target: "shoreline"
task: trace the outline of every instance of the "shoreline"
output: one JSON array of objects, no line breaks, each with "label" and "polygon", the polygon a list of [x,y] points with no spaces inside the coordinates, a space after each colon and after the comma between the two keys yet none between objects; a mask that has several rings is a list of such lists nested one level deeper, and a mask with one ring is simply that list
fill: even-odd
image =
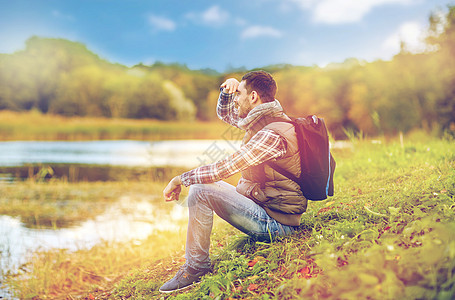
[{"label": "shoreline", "polygon": [[220,139],[222,134],[229,129],[228,125],[219,120],[205,122],[199,121],[190,122],[174,121],[162,121],[147,119],[116,119],[85,117],[65,117],[57,115],[53,115],[43,114],[36,111],[24,112],[17,112],[0,110],[0,141],[80,141],[103,140],[132,140],[147,141],[193,139]]}]

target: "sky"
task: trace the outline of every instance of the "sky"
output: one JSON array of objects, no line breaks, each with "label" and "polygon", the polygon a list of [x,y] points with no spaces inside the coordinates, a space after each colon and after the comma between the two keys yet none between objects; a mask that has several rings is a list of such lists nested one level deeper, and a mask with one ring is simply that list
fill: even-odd
[{"label": "sky", "polygon": [[324,66],[330,63],[339,63],[349,58],[371,61],[379,59],[388,60],[400,51],[400,41],[405,41],[413,52],[424,51],[423,39],[428,28],[430,14],[447,11],[447,5],[454,5],[455,0],[234,0],[228,1],[148,0],[0,0],[0,53],[12,53],[24,49],[26,40],[33,35],[54,38],[62,38],[83,43],[90,50],[110,62],[132,66],[139,63],[148,65],[157,62],[186,64],[190,69],[210,68],[222,72],[232,68],[258,68],[274,64],[289,64],[305,66]]}]

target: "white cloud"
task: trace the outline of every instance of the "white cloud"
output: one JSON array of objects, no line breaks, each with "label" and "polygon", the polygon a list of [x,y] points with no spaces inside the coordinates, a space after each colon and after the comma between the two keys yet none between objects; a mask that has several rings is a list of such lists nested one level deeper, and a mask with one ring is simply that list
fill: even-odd
[{"label": "white cloud", "polygon": [[254,38],[259,37],[265,37],[263,36],[278,38],[282,36],[282,33],[278,30],[274,28],[265,26],[260,26],[254,25],[256,26],[250,26],[245,29],[241,34],[241,38],[244,39]]},{"label": "white cloud", "polygon": [[147,18],[148,23],[154,30],[159,31],[174,31],[177,27],[176,23],[172,20],[168,18],[160,16],[149,14]]},{"label": "white cloud", "polygon": [[219,26],[224,24],[230,19],[230,14],[226,10],[222,10],[218,5],[215,5],[210,7],[204,11],[200,12],[190,12],[186,14],[186,18],[196,23],[199,23],[210,26]]},{"label": "white cloud", "polygon": [[298,5],[302,10],[310,12],[314,21],[320,23],[333,24],[348,23],[352,23],[360,21],[374,8],[382,5],[391,4],[398,4],[403,5],[412,3],[412,0],[319,0],[288,0]]},{"label": "white cloud", "polygon": [[426,36],[425,27],[417,22],[405,22],[393,33],[385,40],[382,46],[382,50],[386,53],[393,55],[399,53],[401,47],[401,43],[404,43],[405,49],[410,52],[415,53],[423,52],[427,50],[427,46],[424,41]]},{"label": "white cloud", "polygon": [[221,10],[220,7],[215,5],[211,7],[202,13],[202,19],[205,23],[210,24],[220,24],[224,23],[228,20],[229,16],[229,14],[225,11]]},{"label": "white cloud", "polygon": [[372,9],[374,0],[373,1],[369,0],[358,1],[354,0],[328,0],[320,2],[314,9],[313,12],[313,17],[315,22],[334,24],[356,22],[360,21],[363,17],[365,15]]}]

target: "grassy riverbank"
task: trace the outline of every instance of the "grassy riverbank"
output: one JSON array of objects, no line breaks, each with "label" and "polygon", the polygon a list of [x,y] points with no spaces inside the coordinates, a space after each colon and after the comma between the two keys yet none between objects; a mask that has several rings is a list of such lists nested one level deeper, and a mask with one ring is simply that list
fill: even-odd
[{"label": "grassy riverbank", "polygon": [[[337,161],[335,197],[322,202],[310,202],[308,211],[302,218],[301,231],[296,235],[275,241],[270,244],[256,243],[218,219],[212,237],[212,256],[214,271],[195,287],[183,293],[161,296],[158,291],[159,286],[174,275],[179,266],[184,263],[183,254],[185,225],[180,232],[157,232],[139,245],[129,243],[100,245],[92,249],[70,253],[63,251],[53,251],[36,254],[30,263],[15,276],[8,276],[8,282],[20,298],[52,299],[56,298],[115,299],[323,299],[453,299],[455,294],[455,142],[438,140],[421,135],[403,139],[405,143],[389,142],[354,141],[353,149],[336,150],[334,154]],[[163,184],[157,183],[150,187],[148,182],[135,182],[130,186],[116,187],[111,183],[98,184],[106,192],[124,189],[142,191],[160,196]],[[42,189],[41,184],[22,189]],[[96,197],[105,194],[100,190]]]},{"label": "grassy riverbank", "polygon": [[[176,225],[182,230],[172,230],[152,233],[146,240],[133,240],[127,243],[103,242],[89,250],[81,250],[75,253],[65,250],[43,251],[32,254],[29,262],[20,266],[18,273],[0,270],[0,289],[5,282],[19,299],[57,299],[71,295],[79,295],[95,286],[100,287],[128,274],[132,268],[142,266],[154,260],[171,255],[182,249],[180,242],[184,237],[184,225],[187,220],[178,220]],[[68,182],[64,180],[53,180],[46,182],[30,180],[0,184],[0,214],[19,218],[26,227],[34,229],[63,228],[70,226],[77,226],[88,220],[93,220],[99,215],[116,207],[120,208],[117,213],[136,215],[135,210],[140,209],[144,201],[152,204],[155,209],[151,214],[140,214],[138,221],[156,223],[147,219],[160,214],[168,214],[173,205],[164,202],[161,197],[165,182],[139,181],[85,182]],[[3,262],[8,259],[8,248],[2,245],[0,252]],[[109,216],[117,219],[117,214]]]},{"label": "grassy riverbank", "polygon": [[221,139],[220,135],[230,128],[222,122],[217,120],[212,122],[168,122],[152,120],[122,119],[115,119],[84,117],[65,117],[54,115],[48,115],[42,114],[36,111],[28,112],[20,112],[4,111],[0,110],[0,141],[23,140],[38,140],[42,141],[51,140],[117,140],[122,139],[145,140],[182,139]]}]

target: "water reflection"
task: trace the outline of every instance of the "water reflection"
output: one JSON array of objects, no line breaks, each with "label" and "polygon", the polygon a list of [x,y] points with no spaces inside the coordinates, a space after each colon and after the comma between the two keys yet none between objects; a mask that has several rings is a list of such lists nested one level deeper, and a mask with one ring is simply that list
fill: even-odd
[{"label": "water reflection", "polygon": [[[141,179],[146,176],[148,180],[161,180],[179,172],[172,172],[172,167],[189,169],[206,163],[210,163],[234,151],[235,143],[227,141],[199,140],[165,141],[149,142],[125,140],[117,141],[80,141],[72,142],[54,141],[50,142],[22,141],[0,142],[0,182],[14,184],[14,179],[34,177],[43,166],[52,165],[54,178],[66,177],[69,181],[130,180]],[[173,204],[156,204],[153,198],[148,201],[133,201],[128,197],[123,197],[116,205],[112,205],[106,212],[75,227],[54,230],[46,229],[31,229],[24,227],[19,218],[0,215],[0,285],[2,280],[1,276],[10,270],[14,270],[27,261],[34,252],[42,250],[65,249],[72,251],[91,248],[102,241],[139,243],[156,231],[173,231],[182,229],[187,217],[187,213],[184,207]],[[0,287],[0,297],[10,298],[8,291],[2,291]]]},{"label": "water reflection", "polygon": [[133,242],[137,244],[154,232],[161,231],[176,231],[181,229],[187,218],[187,213],[184,207],[178,205],[158,204],[149,201],[131,202],[130,197],[123,197],[118,203],[114,204],[106,211],[92,220],[88,220],[76,227],[52,230],[48,229],[31,229],[24,227],[19,218],[7,216],[0,216],[0,266],[4,272],[15,269],[27,261],[30,255],[37,250],[66,249],[73,251],[81,249],[89,249],[101,241],[116,242]]},{"label": "water reflection", "polygon": [[[8,167],[35,164],[68,164],[122,166],[133,167],[182,167],[191,168],[216,161],[227,156],[240,148],[240,140],[176,140],[151,142],[128,140],[116,140],[114,141],[52,141],[48,142],[28,141],[18,141],[0,142],[0,167]],[[332,142],[331,148],[344,148],[352,146],[349,142],[343,141]]]},{"label": "water reflection", "polygon": [[0,142],[0,167],[22,166],[28,164],[76,164],[122,166],[171,166],[194,167],[200,165],[203,161],[212,162],[219,156],[231,153],[236,149],[236,142],[224,140],[184,140],[151,142],[128,140],[117,140],[113,141],[48,141],[44,142],[36,141],[16,141]]},{"label": "water reflection", "polygon": [[141,165],[148,164],[149,149],[150,143],[138,141],[78,141],[74,142],[58,141],[47,142],[31,141],[14,141],[0,143],[0,158],[1,156],[0,166],[18,166],[26,164],[41,163],[71,163],[90,164],[113,165]]}]

